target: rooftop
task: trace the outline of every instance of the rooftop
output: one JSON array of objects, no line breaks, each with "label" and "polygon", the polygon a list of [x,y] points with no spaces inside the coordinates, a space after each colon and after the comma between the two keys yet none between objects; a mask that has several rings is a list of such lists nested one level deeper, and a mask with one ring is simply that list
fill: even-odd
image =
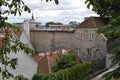
[{"label": "rooftop", "polygon": [[94,28],[103,27],[101,26],[105,25],[105,23],[103,19],[99,17],[92,17],[92,16],[88,18],[84,18],[86,19],[75,28]]}]

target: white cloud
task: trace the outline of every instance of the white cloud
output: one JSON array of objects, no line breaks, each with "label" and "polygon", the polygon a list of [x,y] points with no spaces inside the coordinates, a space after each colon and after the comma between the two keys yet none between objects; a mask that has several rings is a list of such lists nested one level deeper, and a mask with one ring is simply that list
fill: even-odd
[{"label": "white cloud", "polygon": [[[67,23],[71,21],[76,21],[80,22],[82,21],[84,17],[95,16],[93,15],[98,16],[95,13],[90,10],[87,9],[85,3],[84,4],[85,0],[59,0],[59,4],[57,6],[54,2],[54,0],[50,2],[47,2],[46,4],[45,0],[41,1],[42,0],[24,0],[24,1],[30,8],[34,14],[36,20],[43,23],[51,21],[58,22]],[[10,16],[9,22],[20,22],[24,20],[25,19],[30,19],[32,14],[31,13],[29,14],[25,12],[23,12],[21,16],[21,17],[16,16],[18,17],[16,17]]]}]

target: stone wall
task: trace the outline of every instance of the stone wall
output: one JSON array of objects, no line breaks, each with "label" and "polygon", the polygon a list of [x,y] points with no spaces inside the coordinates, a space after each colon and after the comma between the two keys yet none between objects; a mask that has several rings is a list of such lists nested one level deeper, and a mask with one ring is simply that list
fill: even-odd
[{"label": "stone wall", "polygon": [[[83,62],[89,62],[87,61],[93,62],[93,65],[98,65],[103,63],[100,62],[104,62],[105,64],[105,60],[104,60],[106,56],[107,50],[106,45],[106,41],[102,35],[97,33],[96,34],[97,28],[78,28],[73,31],[49,31],[43,30],[45,31],[37,30],[31,30],[30,35],[31,33],[31,40],[33,45],[37,52],[47,52],[59,50],[64,48],[65,49],[71,49],[75,51],[79,55]],[[98,66],[99,69],[105,67],[105,65],[101,65],[100,67]]]},{"label": "stone wall", "polygon": [[73,34],[74,36],[73,32],[69,31],[71,32],[67,31],[69,32],[65,31],[39,31],[31,30],[31,34],[30,32],[31,37],[31,41],[33,45],[37,52],[47,52],[59,50],[64,48],[65,49],[69,49],[67,48],[72,49],[74,49],[73,42],[74,41],[73,38],[74,40],[73,36],[74,38]]},{"label": "stone wall", "polygon": [[106,55],[107,51],[106,45],[106,41],[102,35],[97,33],[96,30],[97,32],[97,28],[79,28],[81,29],[76,29],[74,35],[75,35],[75,39],[74,44],[77,50],[78,49],[79,49],[79,53],[77,54],[80,54],[81,58],[88,57],[89,56],[95,58],[102,58]]},{"label": "stone wall", "polygon": [[65,49],[70,49],[74,50],[83,58],[89,55],[90,56],[97,58],[101,58],[98,56],[100,56],[104,57],[106,54],[107,50],[106,45],[106,41],[101,34],[96,33],[97,28],[81,28],[79,29],[75,29],[75,31],[49,31],[43,30],[45,31],[39,30],[31,30],[30,34],[31,36],[31,41],[33,45],[37,52],[43,52],[54,51],[59,50],[64,48]]},{"label": "stone wall", "polygon": [[107,53],[106,40],[103,36],[103,35],[97,33],[97,28],[80,28],[76,29],[74,34],[75,36],[76,41],[73,41],[76,43],[74,43],[76,47],[77,51],[75,51],[79,54],[80,58],[84,61],[82,62],[92,62],[92,71],[94,72],[101,69],[105,68],[106,67],[105,63],[106,65],[106,55]]},{"label": "stone wall", "polygon": [[44,52],[51,51],[51,50],[52,46],[51,48],[52,43],[53,35],[52,37],[52,32],[48,32],[44,31],[46,32],[40,31],[31,31],[30,33],[31,37],[31,41],[33,45],[33,46],[37,52]]}]

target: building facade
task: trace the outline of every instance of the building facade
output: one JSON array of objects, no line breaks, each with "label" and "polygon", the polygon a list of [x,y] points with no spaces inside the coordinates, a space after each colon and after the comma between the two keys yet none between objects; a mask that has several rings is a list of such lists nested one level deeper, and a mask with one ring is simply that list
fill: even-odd
[{"label": "building facade", "polygon": [[83,22],[73,29],[74,28],[70,28],[66,30],[62,29],[63,30],[46,30],[40,30],[42,29],[32,30],[30,31],[31,41],[33,45],[33,46],[37,52],[47,52],[59,50],[64,48],[65,49],[70,49],[75,50],[78,55],[79,55],[83,62],[89,61],[93,63],[93,67],[92,65],[94,71],[92,72],[99,70],[103,68],[105,68],[106,56],[107,52],[106,41],[107,40],[105,36],[102,34],[98,34],[97,32],[98,28],[104,25],[104,23],[102,19],[98,17],[90,17],[86,19]]},{"label": "building facade", "polygon": [[[8,59],[9,60],[15,65],[16,69],[15,70],[11,68],[8,66],[7,67],[8,71],[12,74],[13,74],[14,77],[21,75],[22,75],[30,80],[32,80],[33,75],[37,72],[37,67],[38,65],[36,61],[32,58],[30,54],[25,53],[23,50],[19,50],[17,53],[13,52],[11,52],[11,53],[7,55]],[[23,31],[21,31],[15,34],[13,34],[14,38],[17,39],[18,39],[27,46],[33,50],[34,50],[34,49],[31,44],[27,37],[26,36],[25,32]],[[0,80],[2,80],[2,74],[0,74]],[[0,63],[1,68],[5,69],[4,68],[2,64],[1,65]],[[13,78],[9,78],[11,79],[7,79],[9,80],[13,80]]]}]

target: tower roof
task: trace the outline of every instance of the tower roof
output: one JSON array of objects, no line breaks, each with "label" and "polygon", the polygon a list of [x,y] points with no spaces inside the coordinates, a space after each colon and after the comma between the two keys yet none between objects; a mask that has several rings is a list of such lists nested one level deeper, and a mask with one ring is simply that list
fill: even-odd
[{"label": "tower roof", "polygon": [[32,12],[32,20],[34,20],[34,16]]},{"label": "tower roof", "polygon": [[30,22],[35,22],[34,15],[32,12],[32,16]]}]

